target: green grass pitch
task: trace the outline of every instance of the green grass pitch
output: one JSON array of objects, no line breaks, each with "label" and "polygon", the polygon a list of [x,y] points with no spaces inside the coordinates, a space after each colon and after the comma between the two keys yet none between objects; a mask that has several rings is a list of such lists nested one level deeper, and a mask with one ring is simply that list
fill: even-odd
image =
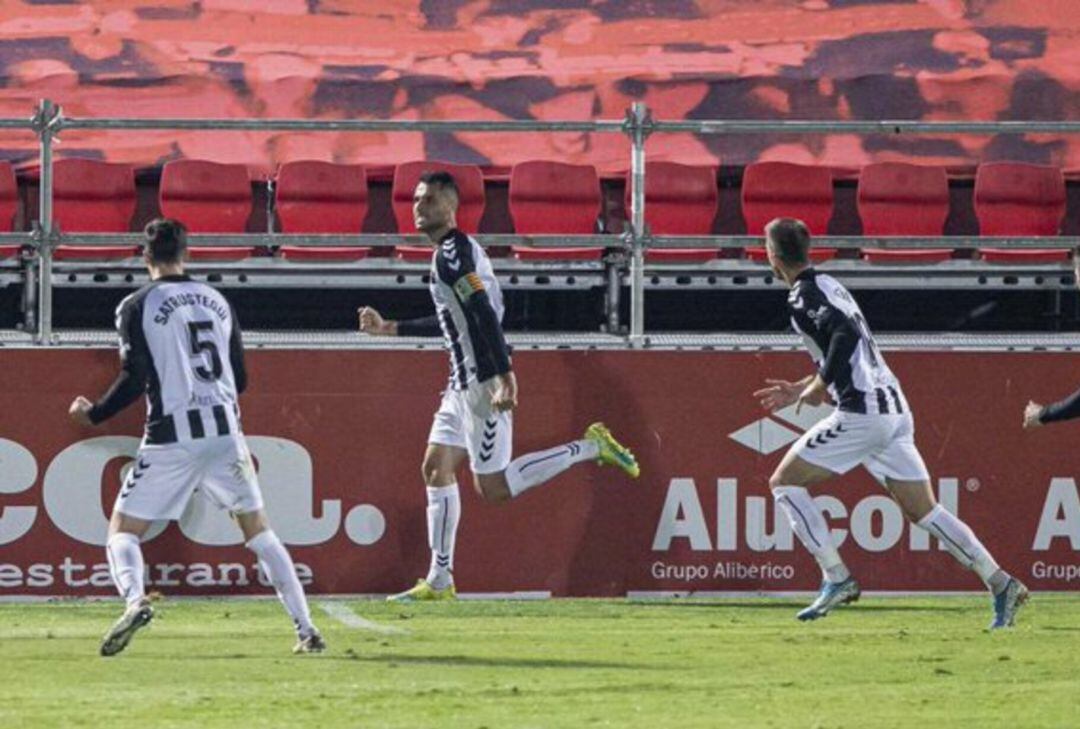
[{"label": "green grass pitch", "polygon": [[793,618],[802,601],[773,599],[626,601],[621,600],[477,601],[401,606],[366,600],[334,601],[371,622],[367,627],[351,626],[325,613],[316,597],[312,609],[331,649],[322,656],[292,656],[291,625],[275,600],[166,601],[157,604],[158,618],[119,656],[107,660],[96,655],[100,637],[120,609],[113,603],[0,604],[0,727],[470,727],[649,727],[1065,727],[1080,723],[1080,596],[1035,595],[1015,629],[990,633],[988,600],[974,597],[891,598],[870,596],[817,622],[803,625]]}]

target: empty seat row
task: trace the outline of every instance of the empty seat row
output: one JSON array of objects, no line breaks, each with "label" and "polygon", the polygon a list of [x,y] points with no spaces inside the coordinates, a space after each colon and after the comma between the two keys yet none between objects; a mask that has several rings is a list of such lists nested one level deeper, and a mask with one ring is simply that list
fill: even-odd
[{"label": "empty seat row", "polygon": [[[597,232],[601,206],[601,184],[593,166],[534,160],[515,165],[510,176],[509,211],[518,234],[585,235]],[[941,236],[949,210],[949,184],[944,168],[889,162],[866,165],[859,174],[857,206],[866,236]],[[359,233],[368,208],[368,183],[365,167],[314,161],[284,163],[272,181],[282,233]],[[1000,161],[979,166],[975,183],[975,212],[984,236],[1056,236],[1065,210],[1065,182],[1060,168]],[[164,164],[159,191],[161,214],[183,220],[194,233],[243,233],[252,207],[251,183],[246,166],[198,160],[176,160]],[[129,165],[74,158],[58,160],[53,167],[54,218],[65,233],[127,231],[136,206],[134,171]],[[746,167],[741,190],[742,209],[748,232],[757,233],[775,216],[800,217],[816,235],[825,232],[833,213],[833,177],[830,168],[763,161]],[[646,170],[646,218],[652,233],[659,235],[709,235],[720,204],[714,167],[650,161]],[[459,227],[468,232],[477,231],[485,208],[484,178],[477,166],[418,161],[396,166],[390,202],[399,230],[412,231],[412,192],[424,171],[446,170],[454,174],[460,190]],[[18,203],[12,167],[0,162],[0,220],[9,230]],[[865,251],[871,260],[924,261],[951,257],[951,248],[904,251]],[[514,250],[522,258],[597,259],[600,249],[537,249],[521,247]],[[693,250],[652,250],[649,257],[662,261],[704,260],[716,256],[716,248]],[[999,261],[1018,255],[1025,259],[1057,260],[1068,255],[1065,250],[990,252]],[[57,258],[130,254],[130,248],[81,250],[62,246]],[[196,250],[197,257],[221,259],[246,255],[248,248]],[[334,251],[314,249],[293,251],[294,260],[328,255]],[[346,260],[363,254],[340,249],[336,256]],[[627,179],[625,204],[629,212],[631,189]],[[761,250],[750,251],[751,258],[761,259]]]}]

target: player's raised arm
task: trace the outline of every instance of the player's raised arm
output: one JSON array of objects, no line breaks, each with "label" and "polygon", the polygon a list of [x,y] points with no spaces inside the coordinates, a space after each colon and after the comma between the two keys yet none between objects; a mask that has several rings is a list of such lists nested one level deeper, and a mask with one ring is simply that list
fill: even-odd
[{"label": "player's raised arm", "polygon": [[96,425],[108,419],[125,408],[145,393],[149,367],[148,348],[137,316],[142,310],[129,299],[121,303],[117,313],[117,328],[120,340],[121,370],[106,392],[92,405],[84,396],[77,397],[69,408],[69,416],[78,423],[86,425]]},{"label": "player's raised arm", "polygon": [[374,308],[365,306],[358,309],[359,325],[360,332],[376,336],[437,336],[441,334],[437,318],[435,315],[398,321],[386,319]]},{"label": "player's raised arm", "polygon": [[1044,406],[1029,400],[1024,412],[1024,428],[1029,429],[1050,423],[1073,419],[1080,416],[1080,389],[1066,398],[1050,405]]}]

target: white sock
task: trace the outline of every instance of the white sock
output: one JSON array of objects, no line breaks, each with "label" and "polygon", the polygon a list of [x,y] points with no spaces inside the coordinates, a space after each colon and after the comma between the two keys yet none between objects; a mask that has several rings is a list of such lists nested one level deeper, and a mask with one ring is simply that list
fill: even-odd
[{"label": "white sock", "polygon": [[773,489],[773,496],[778,507],[783,509],[787,516],[794,532],[801,542],[813,555],[821,568],[824,579],[830,582],[842,582],[850,577],[850,573],[844,564],[832,540],[831,533],[823,514],[805,487],[779,486]]},{"label": "white sock", "polygon": [[139,537],[131,533],[119,532],[108,538],[106,549],[111,576],[120,594],[129,606],[139,602],[145,596],[144,583],[144,563]]},{"label": "white sock", "polygon": [[947,550],[965,567],[974,571],[995,594],[1007,583],[1008,577],[1000,568],[989,552],[966,524],[938,503],[917,525],[932,534],[945,545]]},{"label": "white sock", "polygon": [[510,463],[504,474],[512,497],[517,497],[527,490],[544,483],[579,462],[596,459],[599,454],[599,445],[591,440],[579,440],[550,449],[521,456]]},{"label": "white sock", "polygon": [[427,520],[429,543],[431,550],[431,561],[426,581],[435,589],[444,589],[453,584],[453,560],[457,529],[460,517],[460,497],[457,482],[443,487],[427,487]]},{"label": "white sock", "polygon": [[280,600],[293,620],[299,634],[304,637],[314,630],[305,594],[297,576],[294,564],[288,552],[275,533],[270,528],[259,533],[244,545],[257,555],[264,571],[274,587]]}]

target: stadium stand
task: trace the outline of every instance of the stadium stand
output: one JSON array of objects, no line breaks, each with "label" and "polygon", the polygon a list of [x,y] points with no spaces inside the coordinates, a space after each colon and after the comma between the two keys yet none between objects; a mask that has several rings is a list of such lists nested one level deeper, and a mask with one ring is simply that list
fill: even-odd
[{"label": "stadium stand", "polygon": [[[865,236],[942,236],[949,209],[949,191],[947,174],[944,168],[896,162],[884,162],[865,165],[859,173],[857,204]],[[952,248],[918,249],[880,249],[870,248],[863,251],[863,257],[870,262],[897,263],[930,263],[952,259]]]}]

